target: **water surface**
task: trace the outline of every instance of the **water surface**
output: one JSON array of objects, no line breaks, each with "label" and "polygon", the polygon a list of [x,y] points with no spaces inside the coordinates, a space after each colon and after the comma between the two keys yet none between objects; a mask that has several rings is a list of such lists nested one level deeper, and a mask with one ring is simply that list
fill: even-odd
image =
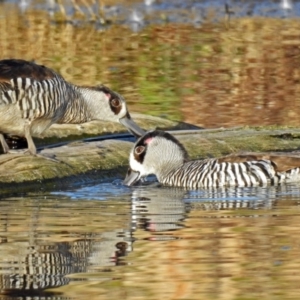
[{"label": "water surface", "polygon": [[[139,299],[298,299],[300,291],[298,279],[300,266],[299,212],[300,192],[298,184],[273,187],[210,189],[195,191],[167,188],[151,185],[128,188],[113,180],[107,183],[70,187],[69,191],[56,191],[41,194],[34,190],[28,194],[0,197],[0,287],[1,299]],[[140,1],[103,1],[102,14],[94,16],[89,7],[97,8],[97,1],[77,1],[83,15],[67,1],[61,1],[62,8],[48,1],[0,1],[0,58],[23,58],[47,65],[62,74],[66,79],[78,84],[89,85],[104,83],[121,93],[127,100],[131,112],[140,112],[208,127],[247,125],[300,125],[299,1],[287,1],[293,8],[282,7],[282,1],[226,1],[189,1],[155,1],[148,6]]]},{"label": "water surface", "polygon": [[296,279],[299,274],[299,220],[300,185],[287,185],[275,187],[232,188],[189,191],[151,185],[129,188],[116,184],[103,183],[99,185],[78,187],[65,191],[57,191],[50,194],[35,194],[1,199],[0,224],[0,264],[1,292],[8,295],[46,295],[51,299],[87,298],[98,299],[122,298],[125,294],[128,299],[213,299],[223,298],[232,299],[255,299],[260,296],[271,299],[296,299],[299,292],[299,286]]},{"label": "water surface", "polygon": [[[61,73],[66,79],[78,84],[91,85],[105,83],[122,94],[128,101],[130,110],[186,122],[205,127],[212,127],[244,125],[299,125],[300,104],[299,55],[299,1],[290,1],[292,9],[284,9],[280,1],[228,1],[226,7],[224,1],[154,1],[152,6],[146,6],[140,1],[104,1],[103,14],[107,22],[102,24],[100,18],[91,21],[84,1],[78,2],[84,13],[82,17],[76,13],[76,9],[67,1],[62,1],[66,16],[62,16],[59,8],[56,4],[54,9],[48,8],[39,1],[27,1],[26,9],[19,8],[16,1],[1,1],[0,6],[0,58],[16,57],[35,61],[46,65]],[[138,23],[130,18],[133,12],[142,14],[142,25],[137,32],[130,25]]]}]

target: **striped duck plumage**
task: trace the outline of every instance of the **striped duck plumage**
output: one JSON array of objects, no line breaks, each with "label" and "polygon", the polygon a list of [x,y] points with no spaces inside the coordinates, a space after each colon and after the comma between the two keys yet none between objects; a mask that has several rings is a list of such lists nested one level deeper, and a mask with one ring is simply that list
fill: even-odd
[{"label": "striped duck plumage", "polygon": [[130,166],[123,184],[132,185],[142,178],[152,174],[156,175],[159,182],[165,185],[189,188],[194,189],[204,187],[239,186],[252,186],[283,183],[300,181],[300,157],[294,156],[264,154],[256,153],[236,155],[231,155],[219,158],[214,158],[201,160],[189,161],[187,152],[181,143],[174,137],[170,134],[166,132],[156,130],[148,132],[137,140],[130,154],[129,162]]},{"label": "striped duck plumage", "polygon": [[82,123],[94,120],[104,120],[118,122],[122,124],[132,133],[137,136],[141,136],[145,133],[131,118],[126,106],[126,103],[122,96],[103,85],[92,87],[78,86],[68,82],[61,76],[47,67],[23,60],[17,59],[0,60],[0,141],[2,145],[4,153],[11,152],[4,138],[3,134],[22,136],[26,138],[28,145],[28,149],[31,154],[36,154],[36,148],[31,136],[39,136],[54,123]]}]

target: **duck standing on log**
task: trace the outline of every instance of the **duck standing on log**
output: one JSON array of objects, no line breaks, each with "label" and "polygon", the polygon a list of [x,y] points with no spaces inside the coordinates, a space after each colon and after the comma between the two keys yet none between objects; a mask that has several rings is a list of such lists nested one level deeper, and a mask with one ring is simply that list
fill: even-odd
[{"label": "duck standing on log", "polygon": [[28,146],[28,152],[34,156],[37,151],[32,136],[39,136],[54,123],[64,123],[77,124],[95,120],[103,120],[119,122],[125,126],[130,132],[136,136],[140,136],[145,133],[131,118],[127,108],[126,103],[122,96],[103,85],[93,86],[95,87],[78,86],[68,82],[60,75],[51,69],[35,63],[18,59],[8,59],[4,60],[0,60],[0,140],[4,153],[13,152],[9,148],[3,134],[20,136],[26,138]]}]

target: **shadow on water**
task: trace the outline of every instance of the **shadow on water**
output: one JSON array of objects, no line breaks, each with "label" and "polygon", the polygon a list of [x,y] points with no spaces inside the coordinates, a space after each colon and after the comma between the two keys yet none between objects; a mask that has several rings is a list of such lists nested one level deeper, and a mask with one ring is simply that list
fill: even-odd
[{"label": "shadow on water", "polygon": [[[80,295],[89,295],[93,298],[96,292],[102,294],[104,300],[117,292],[113,284],[116,280],[129,295],[137,294],[145,296],[154,288],[151,281],[161,285],[161,280],[171,284],[171,291],[185,277],[190,286],[198,283],[204,275],[217,284],[223,271],[222,261],[227,261],[229,268],[226,273],[233,281],[238,279],[237,268],[249,285],[257,283],[249,272],[249,264],[245,264],[244,251],[249,254],[248,261],[256,262],[259,269],[267,263],[260,260],[267,259],[269,265],[282,267],[281,279],[286,280],[284,266],[290,267],[294,253],[294,248],[300,241],[294,231],[298,226],[299,217],[300,185],[287,185],[264,188],[260,187],[244,188],[209,189],[194,191],[161,187],[156,184],[131,188],[123,187],[117,180],[114,184],[102,184],[49,194],[29,195],[25,198],[14,197],[1,200],[0,225],[0,281],[1,293],[13,297],[22,297],[46,296],[50,299],[69,297],[80,298]],[[214,294],[203,281],[199,292],[209,297]],[[164,287],[160,292],[156,291],[156,296],[148,299],[159,299],[168,295],[168,291]],[[274,255],[279,251],[291,251],[293,255],[284,258]],[[172,279],[170,268],[181,275]],[[193,295],[192,291],[188,289],[186,295]],[[206,268],[207,263],[212,264],[210,269]],[[282,285],[281,292],[287,292]],[[152,268],[155,259],[156,268]],[[265,251],[272,252],[268,256]],[[235,292],[240,290],[235,286]],[[288,223],[290,227],[283,227]]]}]

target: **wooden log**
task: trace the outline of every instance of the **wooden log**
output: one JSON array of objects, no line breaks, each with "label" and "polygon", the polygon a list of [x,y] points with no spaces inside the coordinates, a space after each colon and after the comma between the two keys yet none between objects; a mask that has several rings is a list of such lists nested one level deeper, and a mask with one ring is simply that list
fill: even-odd
[{"label": "wooden log", "polygon": [[[129,153],[133,142],[116,139],[97,141],[86,141],[82,140],[70,142],[63,145],[51,148],[46,148],[39,153],[43,156],[33,156],[21,154],[10,154],[0,155],[0,190],[19,189],[23,190],[38,189],[53,189],[62,188],[74,183],[87,182],[95,180],[111,180],[124,177],[128,164]],[[249,127],[237,128],[198,130],[183,130],[171,131],[186,147],[190,155],[191,159],[212,157],[216,157],[243,151],[251,152],[288,151],[295,156],[300,148],[300,129],[284,127],[259,127],[253,128]]]}]

